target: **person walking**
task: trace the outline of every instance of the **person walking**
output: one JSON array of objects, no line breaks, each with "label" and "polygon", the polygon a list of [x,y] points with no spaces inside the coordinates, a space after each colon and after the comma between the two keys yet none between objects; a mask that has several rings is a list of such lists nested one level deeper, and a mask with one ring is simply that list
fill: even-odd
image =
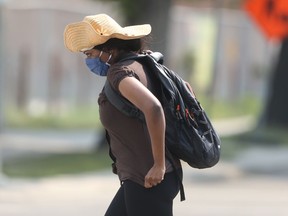
[{"label": "person walking", "polygon": [[84,17],[82,21],[68,24],[64,31],[64,43],[66,48],[73,52],[80,52],[87,56],[85,61],[90,71],[99,76],[106,76],[112,88],[142,111],[145,117],[145,122],[127,116],[115,108],[108,100],[103,89],[98,98],[100,120],[109,136],[110,150],[116,160],[114,170],[117,174],[121,183],[118,191],[106,211],[105,216],[173,216],[173,200],[178,194],[180,185],[177,176],[177,169],[182,169],[179,159],[168,160],[165,153],[165,118],[163,109],[158,97],[160,93],[157,84],[149,74],[148,68],[136,61],[127,58],[146,52],[147,48],[145,43],[151,32],[151,26],[147,24],[136,25],[123,27],[107,14],[98,14]]}]

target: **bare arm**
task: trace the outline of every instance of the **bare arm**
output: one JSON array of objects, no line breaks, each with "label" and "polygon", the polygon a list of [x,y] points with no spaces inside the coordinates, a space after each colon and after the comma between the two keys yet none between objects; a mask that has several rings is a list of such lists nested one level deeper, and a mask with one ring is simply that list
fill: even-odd
[{"label": "bare arm", "polygon": [[145,187],[151,187],[159,183],[163,179],[165,172],[165,121],[164,112],[162,108],[161,104],[157,98],[140,82],[136,79],[132,77],[126,77],[120,82],[119,87],[121,94],[125,97],[137,107],[144,113],[146,122],[151,140],[152,150],[154,161],[154,165],[147,174],[145,178]]}]

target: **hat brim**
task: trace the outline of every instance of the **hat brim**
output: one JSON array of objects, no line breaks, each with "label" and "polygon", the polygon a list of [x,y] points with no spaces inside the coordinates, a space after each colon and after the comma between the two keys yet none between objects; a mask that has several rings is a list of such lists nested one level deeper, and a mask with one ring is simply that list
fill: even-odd
[{"label": "hat brim", "polygon": [[83,21],[67,25],[64,31],[64,43],[66,48],[73,52],[78,52],[93,48],[93,47],[104,43],[112,38],[116,38],[126,40],[137,39],[149,35],[151,31],[151,26],[148,24],[129,26],[125,27],[115,28],[115,31],[111,31],[105,34],[97,32],[90,23]]}]

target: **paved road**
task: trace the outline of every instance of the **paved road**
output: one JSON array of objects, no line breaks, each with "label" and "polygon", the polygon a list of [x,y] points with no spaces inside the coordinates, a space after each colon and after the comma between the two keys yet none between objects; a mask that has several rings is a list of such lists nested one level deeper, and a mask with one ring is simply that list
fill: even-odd
[{"label": "paved road", "polygon": [[[221,161],[216,167],[206,170],[198,170],[184,166],[184,182],[187,201],[180,202],[178,196],[175,200],[174,208],[175,216],[277,216],[288,216],[288,148],[254,148],[248,150],[231,161]],[[104,212],[118,187],[119,183],[116,176],[107,171],[99,173],[89,173],[82,175],[61,176],[36,180],[0,178],[0,216],[103,216]],[[0,137],[1,146],[5,154],[10,152],[10,157],[18,151],[17,155],[32,150],[38,153],[53,152],[86,151],[92,148],[95,136],[93,131],[73,133],[61,133],[50,132],[36,133],[10,131]],[[229,125],[239,125],[238,131],[242,128],[247,129],[247,125],[242,118],[236,123],[230,124],[226,122],[217,125],[218,131],[222,134],[235,133],[235,127],[229,130]]]},{"label": "paved road", "polygon": [[[282,177],[263,175],[247,175],[235,166],[225,162],[221,162],[218,166],[209,170],[202,171],[184,167],[185,176],[184,181],[186,192],[186,201],[180,203],[179,196],[175,199],[174,209],[174,215],[177,216],[275,216],[288,216],[288,177]],[[24,180],[8,180],[1,185],[0,189],[0,216],[9,216],[103,216],[106,208],[113,196],[119,185],[117,177],[107,172],[100,173],[91,173],[83,175],[63,176],[39,180],[30,181]]]}]

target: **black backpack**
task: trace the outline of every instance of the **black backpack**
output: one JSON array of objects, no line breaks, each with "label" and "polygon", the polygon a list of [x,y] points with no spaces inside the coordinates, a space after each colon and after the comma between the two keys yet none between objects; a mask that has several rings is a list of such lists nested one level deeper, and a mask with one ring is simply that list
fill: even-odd
[{"label": "black backpack", "polygon": [[[166,148],[166,153],[174,156],[188,163],[191,167],[200,169],[212,167],[218,163],[220,156],[220,140],[205,112],[196,98],[189,88],[189,84],[187,83],[175,73],[163,65],[163,57],[161,53],[155,52],[151,54],[143,54],[126,58],[120,61],[135,60],[147,67],[149,72],[148,76],[156,80],[160,85],[160,98],[158,98],[162,105],[165,114],[166,124],[165,142]],[[145,121],[144,114],[137,108],[113,89],[107,79],[104,89],[106,95],[111,104],[127,116],[140,119],[141,121]]]}]

